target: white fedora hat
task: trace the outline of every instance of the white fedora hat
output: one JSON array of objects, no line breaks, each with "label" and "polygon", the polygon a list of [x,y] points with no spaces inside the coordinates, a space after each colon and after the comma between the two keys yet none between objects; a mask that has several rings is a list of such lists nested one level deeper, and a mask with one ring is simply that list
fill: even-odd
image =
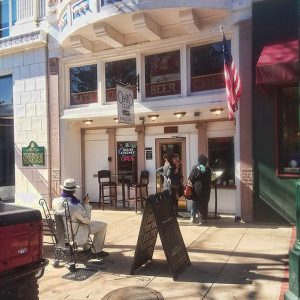
[{"label": "white fedora hat", "polygon": [[67,191],[74,191],[78,188],[80,187],[76,185],[75,179],[71,178],[65,180],[63,185],[60,185],[60,188]]}]

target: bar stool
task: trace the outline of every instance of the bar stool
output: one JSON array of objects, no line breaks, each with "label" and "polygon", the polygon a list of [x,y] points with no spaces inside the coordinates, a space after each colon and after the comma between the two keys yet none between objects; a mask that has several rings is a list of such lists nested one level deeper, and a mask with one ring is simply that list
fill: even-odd
[{"label": "bar stool", "polygon": [[[131,202],[135,202],[135,211],[137,214],[137,203],[141,201],[141,206],[143,209],[143,201],[146,201],[148,197],[148,193],[149,175],[149,171],[145,170],[141,172],[140,178],[140,182],[135,184],[133,183],[128,185],[128,197],[127,201],[128,207]],[[131,194],[131,191],[134,191],[134,195],[132,198]],[[143,196],[143,189],[145,193]]]},{"label": "bar stool", "polygon": [[[114,200],[115,204],[115,208],[117,209],[117,184],[116,182],[111,180],[111,172],[108,170],[102,170],[98,171],[99,194],[99,207],[101,207],[101,203],[102,203],[102,207],[104,211],[105,199],[109,199],[109,202],[112,207],[113,203]],[[105,192],[108,191],[108,194]]]}]

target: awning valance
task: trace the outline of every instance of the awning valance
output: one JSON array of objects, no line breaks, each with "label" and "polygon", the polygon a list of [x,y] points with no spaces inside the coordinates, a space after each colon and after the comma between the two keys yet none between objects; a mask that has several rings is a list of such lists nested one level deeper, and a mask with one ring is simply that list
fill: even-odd
[{"label": "awning valance", "polygon": [[298,40],[294,40],[292,41],[265,46],[262,51],[256,66],[256,84],[273,84],[285,82],[289,82],[298,81],[299,77],[298,72],[298,63],[299,59],[298,54]]}]

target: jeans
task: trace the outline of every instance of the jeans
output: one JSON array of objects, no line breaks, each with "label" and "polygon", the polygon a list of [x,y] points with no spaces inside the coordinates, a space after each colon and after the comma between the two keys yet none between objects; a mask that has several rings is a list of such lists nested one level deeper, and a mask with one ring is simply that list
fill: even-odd
[{"label": "jeans", "polygon": [[193,218],[200,217],[199,209],[199,205],[197,201],[192,201],[191,215]]}]

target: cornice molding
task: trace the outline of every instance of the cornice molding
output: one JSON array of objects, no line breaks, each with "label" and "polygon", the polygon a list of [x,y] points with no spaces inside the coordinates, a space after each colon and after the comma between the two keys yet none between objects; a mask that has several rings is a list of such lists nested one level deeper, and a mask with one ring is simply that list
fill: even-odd
[{"label": "cornice molding", "polygon": [[23,50],[25,45],[27,49],[33,47],[40,45],[44,45],[47,44],[47,33],[41,30],[40,30],[32,32],[16,36],[4,38],[0,40],[0,54],[2,54],[6,52],[10,52],[14,51]]}]

